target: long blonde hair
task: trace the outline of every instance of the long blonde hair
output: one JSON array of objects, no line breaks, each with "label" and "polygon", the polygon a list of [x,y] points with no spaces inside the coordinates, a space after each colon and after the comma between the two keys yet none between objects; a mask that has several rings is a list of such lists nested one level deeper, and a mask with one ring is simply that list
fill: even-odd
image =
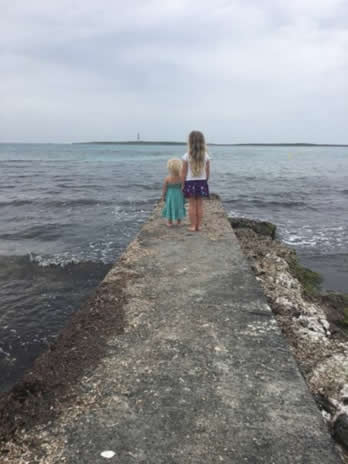
[{"label": "long blonde hair", "polygon": [[204,168],[204,165],[206,149],[205,139],[203,133],[199,131],[192,131],[189,135],[188,142],[188,146],[189,162],[193,176],[199,176]]}]

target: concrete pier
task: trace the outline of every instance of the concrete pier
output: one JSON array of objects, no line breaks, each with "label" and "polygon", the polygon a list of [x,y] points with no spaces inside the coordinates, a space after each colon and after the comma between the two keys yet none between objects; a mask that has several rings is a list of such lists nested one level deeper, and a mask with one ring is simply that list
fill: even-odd
[{"label": "concrete pier", "polygon": [[[160,217],[160,207],[156,208],[153,215],[102,283],[111,295],[122,287],[124,305],[125,327],[124,333],[108,337],[106,351],[93,371],[86,372],[74,389],[74,400],[53,422],[39,425],[28,433],[36,436],[38,441],[37,462],[32,455],[27,462],[83,464],[98,464],[106,461],[122,464],[218,464],[222,463],[313,464],[338,464],[339,460],[332,440],[255,278],[251,272],[219,200],[205,201],[205,219],[202,231],[198,233],[189,232],[186,226],[168,228]],[[115,455],[108,460],[100,455],[107,449]]]}]

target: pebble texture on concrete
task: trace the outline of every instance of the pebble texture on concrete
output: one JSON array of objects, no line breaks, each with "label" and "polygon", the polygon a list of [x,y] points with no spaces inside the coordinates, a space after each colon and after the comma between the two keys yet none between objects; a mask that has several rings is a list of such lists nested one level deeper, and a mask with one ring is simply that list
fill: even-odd
[{"label": "pebble texture on concrete", "polygon": [[206,214],[202,232],[190,233],[185,226],[168,228],[160,217],[160,206],[104,280],[110,289],[127,275],[127,282],[124,288],[127,301],[125,308],[126,326],[124,334],[109,338],[107,354],[93,372],[89,372],[80,382],[78,402],[53,423],[39,430],[51,452],[47,451],[43,462],[98,464],[106,461],[100,454],[107,449],[115,453],[109,462],[125,464],[200,464],[204,463],[331,464],[339,462],[331,438],[254,276],[251,271],[219,201],[205,201]]}]

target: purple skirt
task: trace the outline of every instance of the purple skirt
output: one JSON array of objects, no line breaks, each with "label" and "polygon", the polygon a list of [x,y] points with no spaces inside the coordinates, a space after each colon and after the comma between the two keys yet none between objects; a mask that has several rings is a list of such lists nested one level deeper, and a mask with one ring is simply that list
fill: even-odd
[{"label": "purple skirt", "polygon": [[185,198],[198,197],[209,197],[209,189],[208,184],[206,180],[192,180],[190,181],[185,181],[183,191]]}]

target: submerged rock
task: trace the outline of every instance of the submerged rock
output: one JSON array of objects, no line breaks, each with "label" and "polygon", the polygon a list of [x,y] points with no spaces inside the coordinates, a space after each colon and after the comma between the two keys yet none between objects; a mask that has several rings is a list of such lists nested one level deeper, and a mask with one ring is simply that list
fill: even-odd
[{"label": "submerged rock", "polygon": [[321,299],[325,306],[329,307],[330,311],[328,314],[329,321],[333,323],[339,328],[346,332],[348,336],[348,294],[342,294],[335,292],[329,292],[321,295]]},{"label": "submerged rock", "polygon": [[229,217],[229,221],[231,225],[234,229],[245,228],[251,229],[258,234],[260,234],[271,237],[273,239],[275,239],[276,233],[276,226],[270,222],[253,220],[246,218],[239,218]]}]

